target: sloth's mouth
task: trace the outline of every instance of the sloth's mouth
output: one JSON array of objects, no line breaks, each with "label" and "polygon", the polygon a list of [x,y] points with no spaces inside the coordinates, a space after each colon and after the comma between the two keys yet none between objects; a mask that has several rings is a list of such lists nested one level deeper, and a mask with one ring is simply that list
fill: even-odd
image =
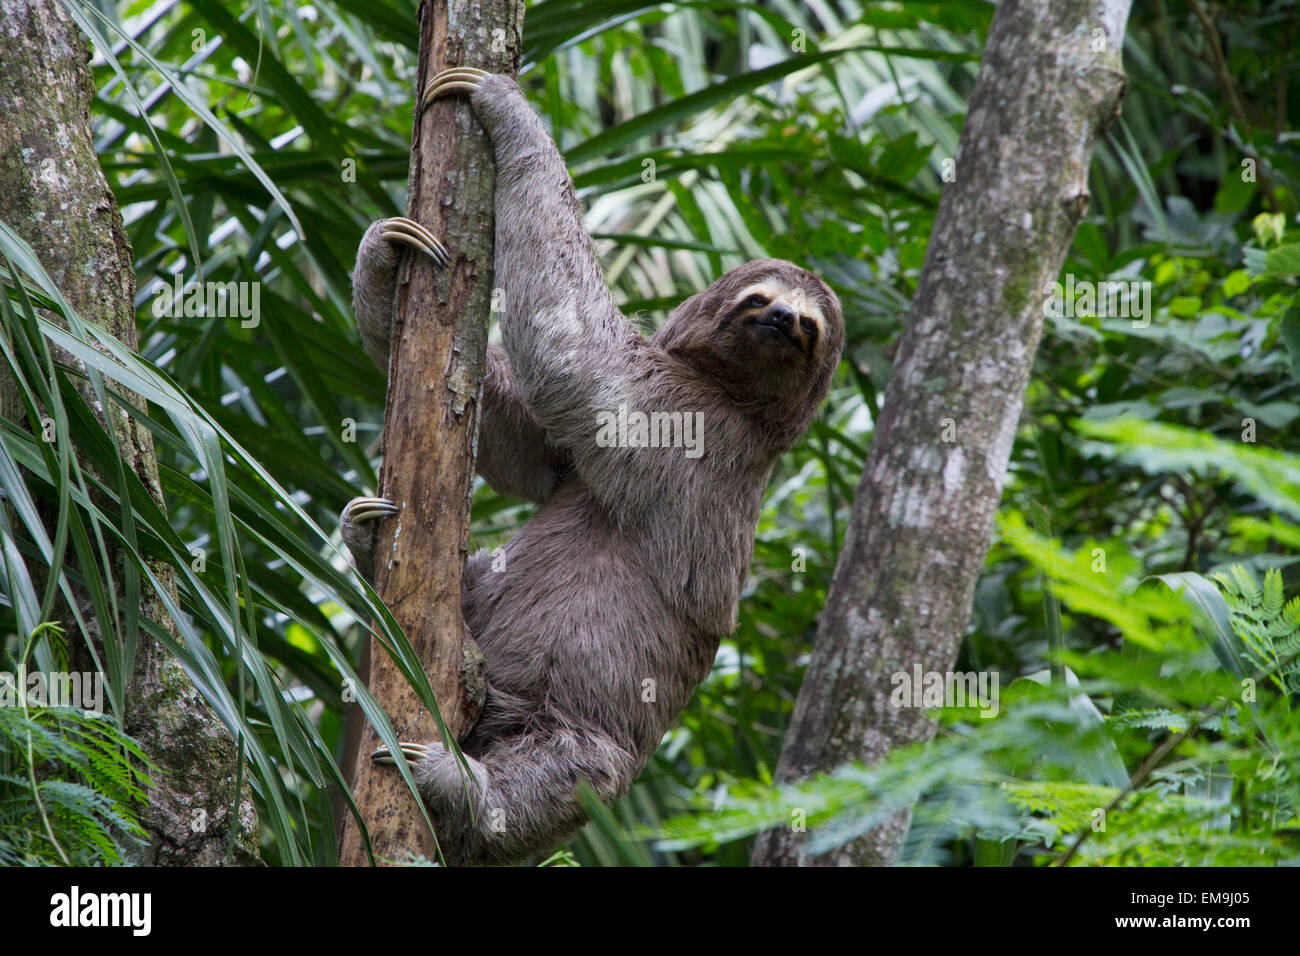
[{"label": "sloth's mouth", "polygon": [[760,315],[750,320],[747,324],[754,326],[757,330],[770,336],[779,337],[802,352],[803,347],[799,340],[783,327],[765,316]]}]

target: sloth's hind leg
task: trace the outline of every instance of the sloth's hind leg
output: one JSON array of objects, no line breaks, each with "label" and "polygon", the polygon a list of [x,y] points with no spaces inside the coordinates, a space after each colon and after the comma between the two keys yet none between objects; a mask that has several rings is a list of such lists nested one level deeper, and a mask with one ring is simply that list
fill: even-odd
[{"label": "sloth's hind leg", "polygon": [[[471,773],[467,779],[455,758],[439,743],[419,744],[401,743],[402,753],[411,762],[418,787],[431,811],[446,860],[453,865],[506,864],[555,845],[581,826],[587,817],[577,793],[580,783],[588,784],[600,799],[609,804],[624,793],[638,768],[635,758],[607,735],[595,729],[548,726],[485,742],[477,758],[465,756]],[[372,759],[386,763],[395,762],[386,747],[373,752]]]},{"label": "sloth's hind leg", "polygon": [[401,245],[406,245],[429,256],[439,267],[445,267],[450,260],[447,250],[435,236],[418,223],[402,216],[375,221],[367,230],[358,249],[356,266],[353,275],[353,305],[365,348],[380,368],[387,369],[397,265]]}]

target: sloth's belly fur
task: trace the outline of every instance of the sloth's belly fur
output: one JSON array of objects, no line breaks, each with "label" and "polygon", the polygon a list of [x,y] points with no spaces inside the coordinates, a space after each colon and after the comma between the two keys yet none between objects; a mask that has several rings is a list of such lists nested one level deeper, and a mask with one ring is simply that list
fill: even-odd
[{"label": "sloth's belly fur", "polygon": [[505,547],[493,571],[493,556],[485,552],[474,556],[465,597],[466,621],[483,654],[491,693],[480,729],[525,728],[539,721],[562,721],[577,729],[590,725],[610,734],[642,761],[648,759],[670,724],[708,673],[722,635],[705,633],[675,608],[680,602],[645,584],[662,579],[662,570],[646,566],[647,549],[636,538],[648,531],[620,528],[602,517],[581,486],[560,491]]}]

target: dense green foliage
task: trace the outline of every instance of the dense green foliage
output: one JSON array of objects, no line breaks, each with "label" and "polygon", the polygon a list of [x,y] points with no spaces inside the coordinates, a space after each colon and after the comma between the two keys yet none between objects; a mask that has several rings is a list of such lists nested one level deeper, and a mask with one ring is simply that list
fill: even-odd
[{"label": "dense green foliage", "polygon": [[3,659],[4,671],[0,673],[0,866],[31,865],[91,865],[123,862],[146,841],[136,816],[149,782],[147,757],[110,717],[73,707],[44,706],[60,702],[47,686],[30,678],[28,653],[37,639],[48,634],[56,649],[63,647],[57,627],[48,625],[26,642],[21,659]]},{"label": "dense green foliage", "polygon": [[[724,644],[713,673],[628,798],[596,817],[557,862],[744,865],[755,830],[805,816],[817,846],[830,848],[917,799],[906,861],[982,865],[1062,860],[1159,864],[1295,862],[1300,812],[1296,591],[1300,517],[1300,279],[1294,115],[1300,83],[1288,57],[1300,16],[1295,0],[1251,0],[1212,10],[1209,31],[1190,0],[1137,5],[1123,52],[1130,82],[1123,115],[1097,151],[1090,182],[1094,202],[1063,270],[1079,281],[1150,282],[1149,324],[1078,308],[1049,318],[1014,450],[999,526],[958,668],[1001,675],[999,716],[946,709],[936,741],[788,789],[769,786],[907,312],[993,11],[985,2],[677,4],[543,0],[527,12],[524,85],[567,157],[618,300],[649,323],[725,269],[762,254],[795,259],[825,275],[845,303],[847,354],[823,417],[772,477],[737,633]],[[309,5],[208,0],[120,2],[113,21],[82,0],[68,1],[95,40],[96,144],[125,216],[138,267],[140,357],[94,350],[79,324],[63,333],[29,307],[58,301],[10,232],[0,232],[10,298],[0,301],[6,355],[33,409],[50,409],[85,461],[9,425],[0,432],[0,483],[17,516],[4,518],[3,633],[33,634],[68,553],[92,569],[105,537],[177,568],[176,652],[248,752],[270,862],[333,861],[328,792],[340,736],[341,691],[377,606],[326,535],[347,499],[372,487],[384,389],[353,328],[347,270],[368,221],[402,212],[415,71],[414,0],[329,0]],[[158,514],[47,350],[51,340],[131,389],[149,399],[169,514]],[[261,281],[261,323],[155,315],[156,287],[173,277]],[[529,508],[478,488],[472,544],[492,548],[527,519]],[[161,630],[113,600],[114,580],[90,577],[99,622],[126,647]],[[65,517],[54,543],[42,538],[37,501]],[[34,726],[2,724],[0,748],[35,737]],[[10,808],[22,775],[8,775],[0,794]],[[51,753],[95,783],[73,753]],[[123,662],[106,664],[119,691]]]}]

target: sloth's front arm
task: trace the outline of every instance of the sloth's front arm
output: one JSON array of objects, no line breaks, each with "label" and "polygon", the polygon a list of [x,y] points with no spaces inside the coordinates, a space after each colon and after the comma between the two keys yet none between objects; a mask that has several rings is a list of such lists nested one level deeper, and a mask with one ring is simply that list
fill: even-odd
[{"label": "sloth's front arm", "polygon": [[554,445],[565,450],[592,493],[618,502],[621,509],[636,505],[625,497],[639,486],[636,457],[596,446],[597,416],[655,401],[653,369],[645,340],[615,307],[581,217],[581,210],[565,165],[549,133],[512,78],[459,67],[436,76],[423,95],[424,104],[448,92],[469,92],[473,109],[492,141],[496,166],[495,205],[495,270],[502,338],[523,399]]},{"label": "sloth's front arm", "polygon": [[[541,504],[546,502],[570,467],[564,454],[552,443],[519,394],[509,360],[501,348],[493,346],[488,349],[482,400],[477,464],[479,472],[497,492]],[[353,305],[365,348],[380,369],[388,369],[395,287],[400,245],[411,245],[443,265],[447,255],[440,242],[416,223],[401,217],[374,222],[365,234],[359,247],[353,278]]]}]

